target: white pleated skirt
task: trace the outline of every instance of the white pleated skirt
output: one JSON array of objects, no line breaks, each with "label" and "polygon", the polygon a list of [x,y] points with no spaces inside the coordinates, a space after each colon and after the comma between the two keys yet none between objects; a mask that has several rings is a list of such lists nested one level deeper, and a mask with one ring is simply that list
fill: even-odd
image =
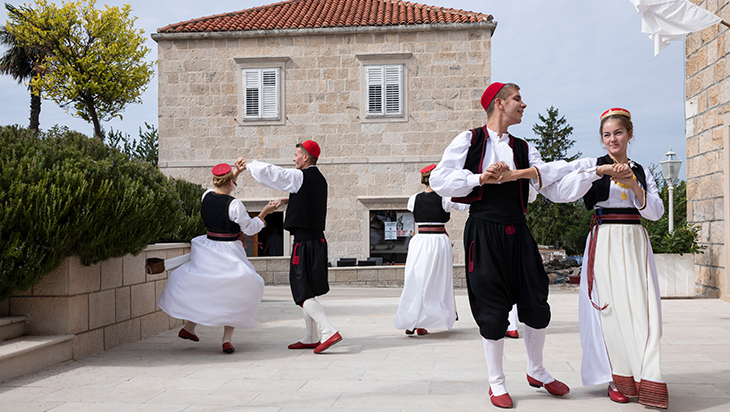
[{"label": "white pleated skirt", "polygon": [[445,233],[433,234],[416,234],[410,241],[406,260],[404,286],[398,307],[395,322],[395,329],[410,330],[417,328],[440,328],[451,329],[456,317],[453,287],[453,251],[449,237]]},{"label": "white pleated skirt", "polygon": [[191,260],[170,273],[157,305],[170,316],[208,326],[229,326],[241,328],[252,328],[264,290],[264,281],[248,260],[240,241],[223,242],[211,240],[203,235],[191,240]]},{"label": "white pleated skirt", "polygon": [[584,255],[584,263],[581,273],[579,296],[579,311],[581,343],[583,351],[581,370],[583,386],[603,384],[622,377],[638,382],[644,379],[656,382],[662,382],[660,367],[661,305],[657,274],[653,254],[645,229],[641,225],[621,224],[603,224],[598,231],[594,269],[593,302],[600,307],[608,304],[605,310],[600,311],[593,307],[588,297],[587,264],[589,237]]}]

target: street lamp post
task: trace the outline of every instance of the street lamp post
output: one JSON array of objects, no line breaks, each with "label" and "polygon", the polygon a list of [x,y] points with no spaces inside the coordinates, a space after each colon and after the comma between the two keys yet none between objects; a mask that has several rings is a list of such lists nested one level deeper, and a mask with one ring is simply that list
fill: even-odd
[{"label": "street lamp post", "polygon": [[673,232],[674,226],[673,200],[674,184],[678,177],[682,162],[682,160],[675,155],[670,146],[670,150],[666,153],[664,158],[659,162],[661,167],[663,177],[668,185],[669,214],[668,218],[669,222],[669,233]]}]

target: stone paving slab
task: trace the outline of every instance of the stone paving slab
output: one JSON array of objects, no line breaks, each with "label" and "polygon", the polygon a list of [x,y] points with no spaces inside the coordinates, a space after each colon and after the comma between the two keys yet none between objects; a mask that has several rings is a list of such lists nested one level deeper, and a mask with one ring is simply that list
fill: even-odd
[{"label": "stone paving slab", "polygon": [[[305,334],[300,309],[293,304],[288,287],[267,286],[255,327],[234,332],[235,353],[229,356],[221,352],[222,328],[198,327],[199,343],[178,339],[176,330],[8,381],[0,384],[0,411],[67,411],[196,411],[297,412],[329,411],[350,412],[405,412],[499,410],[491,405],[487,396],[488,380],[481,340],[470,312],[465,290],[455,291],[460,319],[451,331],[435,330],[424,336],[408,337],[392,326],[401,289],[336,287],[327,295],[318,299],[345,339],[324,354],[314,355],[311,350],[293,351],[285,347]],[[730,411],[730,303],[711,299],[663,300],[664,336],[662,340],[662,369],[669,388],[671,412]],[[551,286],[552,321],[546,338],[545,365],[551,373],[571,387],[571,394],[561,399],[526,385],[525,376],[526,357],[522,338],[505,343],[505,368],[508,388],[518,411],[548,412],[553,411],[628,412],[648,410],[637,403],[618,404],[608,401],[605,386],[583,387],[580,381],[580,350],[576,287]]]}]

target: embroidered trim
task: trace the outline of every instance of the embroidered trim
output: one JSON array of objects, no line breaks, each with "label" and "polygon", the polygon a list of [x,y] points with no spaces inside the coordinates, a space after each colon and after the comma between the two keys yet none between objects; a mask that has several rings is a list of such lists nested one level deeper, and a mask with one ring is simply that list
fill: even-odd
[{"label": "embroidered trim", "polygon": [[640,383],[638,400],[640,404],[657,408],[668,409],[668,392],[666,383],[653,381],[642,379]]},{"label": "embroidered trim", "polygon": [[645,189],[644,191],[642,187],[643,193],[643,203],[641,207],[640,207],[636,209],[640,210],[640,211],[645,209],[647,205],[647,193]]},{"label": "embroidered trim", "polygon": [[625,376],[620,376],[612,373],[613,380],[618,391],[622,394],[627,397],[635,397],[639,396],[639,389],[636,382],[634,381],[633,377]]},{"label": "embroidered trim", "polygon": [[538,190],[542,189],[543,185],[541,174],[538,167],[537,166],[533,166],[533,167],[535,170],[537,175],[538,185]]},{"label": "embroidered trim", "polygon": [[294,250],[292,256],[292,264],[295,265],[299,265],[300,261],[300,257],[301,256],[297,255],[297,251],[300,245],[298,242],[297,244],[295,244]]}]

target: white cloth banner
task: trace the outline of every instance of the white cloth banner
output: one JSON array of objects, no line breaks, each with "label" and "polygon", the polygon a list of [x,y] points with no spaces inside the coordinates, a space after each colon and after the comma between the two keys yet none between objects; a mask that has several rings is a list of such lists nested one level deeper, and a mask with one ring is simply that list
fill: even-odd
[{"label": "white cloth banner", "polygon": [[655,58],[661,50],[669,45],[669,41],[681,41],[684,34],[702,30],[713,25],[722,22],[721,18],[698,6],[686,0],[630,0],[642,17],[642,32],[647,33],[654,43]]}]

